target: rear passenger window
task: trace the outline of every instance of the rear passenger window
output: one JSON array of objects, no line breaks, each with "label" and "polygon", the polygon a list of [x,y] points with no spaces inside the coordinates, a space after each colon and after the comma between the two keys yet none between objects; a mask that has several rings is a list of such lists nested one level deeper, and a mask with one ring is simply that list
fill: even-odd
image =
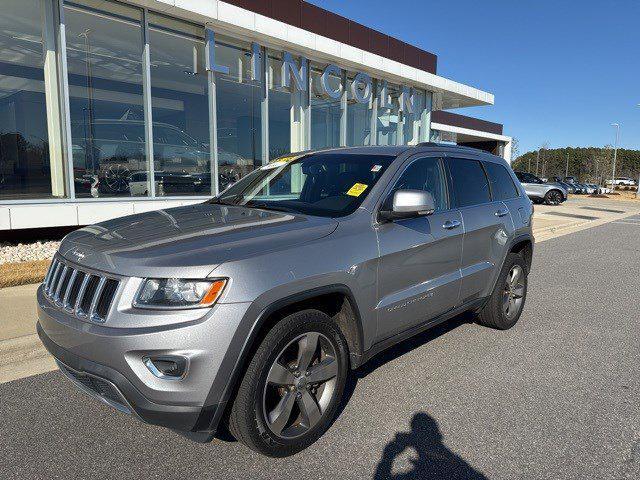
[{"label": "rear passenger window", "polygon": [[488,181],[480,162],[476,160],[464,159],[448,159],[447,161],[451,177],[453,194],[458,207],[463,207],[490,202],[490,193]]},{"label": "rear passenger window", "polygon": [[489,180],[494,200],[502,201],[518,197],[519,194],[511,176],[505,167],[499,164],[490,162],[485,162],[484,164]]}]

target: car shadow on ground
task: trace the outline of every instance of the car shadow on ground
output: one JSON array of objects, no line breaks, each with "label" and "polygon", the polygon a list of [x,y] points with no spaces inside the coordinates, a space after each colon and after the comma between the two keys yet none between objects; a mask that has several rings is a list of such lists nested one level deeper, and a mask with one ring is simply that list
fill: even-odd
[{"label": "car shadow on ground", "polygon": [[[445,479],[456,479],[487,480],[486,476],[471,466],[462,458],[444,445],[438,424],[430,415],[424,412],[419,412],[411,419],[411,432],[397,432],[394,439],[385,446],[381,460],[378,464],[374,476],[374,480]],[[394,472],[394,461],[407,452],[410,456],[409,462],[412,467],[408,470],[400,468],[398,472]]]},{"label": "car shadow on ground", "polygon": [[362,379],[384,365],[410,352],[455,329],[464,324],[471,323],[475,320],[472,313],[464,313],[397,344],[381,352],[359,368],[351,372],[346,382],[342,401],[338,409],[338,413],[336,417],[340,416],[347,405],[355,390],[358,380]]}]

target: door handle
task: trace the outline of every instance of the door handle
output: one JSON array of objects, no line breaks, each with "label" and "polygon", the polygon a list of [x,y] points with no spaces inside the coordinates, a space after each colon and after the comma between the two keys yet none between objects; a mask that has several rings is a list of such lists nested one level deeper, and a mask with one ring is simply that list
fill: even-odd
[{"label": "door handle", "polygon": [[509,212],[508,210],[499,210],[494,214],[498,217],[502,217],[506,216]]},{"label": "door handle", "polygon": [[443,224],[443,228],[449,230],[454,229],[460,226],[461,224],[461,222],[456,220],[450,221],[452,220],[448,220]]}]

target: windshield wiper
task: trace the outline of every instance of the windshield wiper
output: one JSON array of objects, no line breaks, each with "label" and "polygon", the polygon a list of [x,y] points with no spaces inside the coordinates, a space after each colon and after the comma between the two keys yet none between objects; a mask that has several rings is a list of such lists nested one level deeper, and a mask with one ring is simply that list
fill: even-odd
[{"label": "windshield wiper", "polygon": [[224,200],[222,200],[222,197],[215,197],[211,199],[208,203],[212,204],[216,204],[232,206],[242,206],[237,203],[237,201],[244,197],[243,196],[242,194],[232,196],[228,197]]},{"label": "windshield wiper", "polygon": [[279,205],[275,205],[271,203],[267,202],[262,202],[250,200],[251,201],[246,202],[245,206],[255,208],[263,209],[267,210],[280,211],[290,213],[299,213],[299,211],[293,208]]}]

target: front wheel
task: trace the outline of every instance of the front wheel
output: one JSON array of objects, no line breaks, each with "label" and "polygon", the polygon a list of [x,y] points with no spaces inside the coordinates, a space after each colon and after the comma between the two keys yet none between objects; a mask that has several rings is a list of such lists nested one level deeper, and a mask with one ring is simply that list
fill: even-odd
[{"label": "front wheel", "polygon": [[228,418],[228,427],[233,436],[253,450],[272,457],[283,457],[297,453],[315,442],[328,428],[334,419],[345,385],[348,369],[348,347],[340,330],[328,316],[318,310],[306,310],[287,316],[270,330],[261,343],[249,365],[242,380]]},{"label": "front wheel", "polygon": [[478,322],[482,325],[497,329],[504,330],[511,328],[517,323],[524,307],[527,291],[527,275],[528,269],[522,254],[509,253],[492,294],[478,316]]}]

